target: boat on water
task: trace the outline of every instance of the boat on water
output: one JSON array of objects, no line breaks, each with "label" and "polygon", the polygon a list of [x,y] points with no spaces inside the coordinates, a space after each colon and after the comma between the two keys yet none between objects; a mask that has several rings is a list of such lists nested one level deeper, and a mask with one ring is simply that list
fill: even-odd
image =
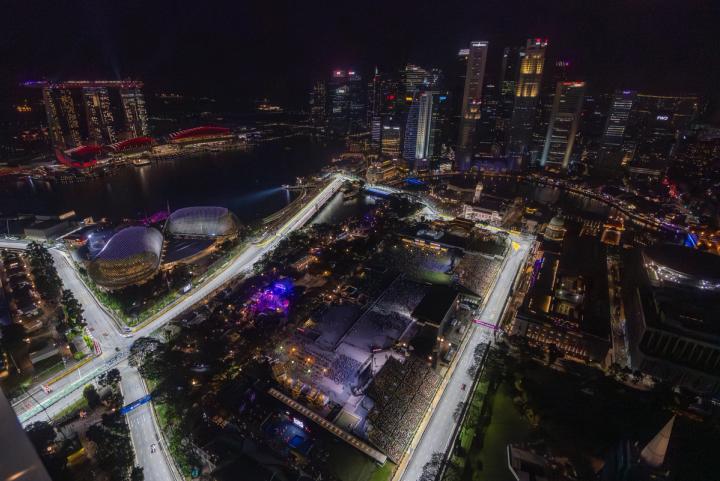
[{"label": "boat on water", "polygon": [[151,164],[151,160],[148,158],[143,157],[141,158],[137,158],[132,160],[132,164],[135,166],[142,166]]}]

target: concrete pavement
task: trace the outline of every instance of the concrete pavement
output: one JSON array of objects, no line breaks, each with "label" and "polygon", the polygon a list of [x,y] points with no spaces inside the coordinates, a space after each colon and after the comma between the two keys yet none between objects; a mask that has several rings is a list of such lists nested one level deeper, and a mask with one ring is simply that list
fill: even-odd
[{"label": "concrete pavement", "polygon": [[[126,417],[136,458],[137,465],[143,467],[145,480],[177,480],[182,479],[175,470],[173,461],[161,435],[155,419],[151,403],[146,403],[129,412]],[[133,401],[141,398],[147,394],[147,388],[138,371],[130,367],[125,362],[118,366],[121,374],[121,387],[126,405]],[[151,445],[155,445],[154,453]]]}]

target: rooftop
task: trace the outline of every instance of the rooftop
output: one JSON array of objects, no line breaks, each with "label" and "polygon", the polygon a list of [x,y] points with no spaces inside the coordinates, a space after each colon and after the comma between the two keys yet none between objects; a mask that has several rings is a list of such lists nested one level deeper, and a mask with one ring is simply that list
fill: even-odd
[{"label": "rooftop", "polygon": [[416,320],[436,325],[440,325],[443,320],[452,306],[458,294],[453,288],[447,286],[437,285],[431,287],[429,291],[413,311],[412,315]]}]

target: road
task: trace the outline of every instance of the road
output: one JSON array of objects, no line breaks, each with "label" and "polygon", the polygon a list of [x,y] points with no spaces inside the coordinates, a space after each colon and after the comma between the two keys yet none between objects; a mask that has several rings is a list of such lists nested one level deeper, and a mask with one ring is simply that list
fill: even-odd
[{"label": "road", "polygon": [[[83,307],[88,327],[101,346],[103,352],[82,367],[53,383],[52,392],[46,393],[38,387],[32,391],[34,399],[28,398],[12,405],[23,425],[27,425],[35,421],[46,420],[79,398],[82,387],[101,373],[121,362],[135,339],[150,334],[207,297],[217,289],[232,279],[250,270],[252,266],[289,234],[305,225],[338,191],[345,179],[341,176],[335,176],[325,187],[293,216],[273,233],[248,244],[247,248],[227,265],[199,286],[180,298],[174,304],[148,323],[130,333],[123,332],[83,283],[65,252],[55,248],[50,249],[59,275],[65,288],[70,289]],[[136,448],[137,463],[145,469],[145,479],[149,481],[174,479],[167,457],[163,455],[164,462],[158,463],[158,457],[150,456],[148,441],[156,436],[155,420],[150,405],[144,405],[128,415],[132,440]],[[147,391],[138,372],[123,363],[121,367],[122,383],[126,404],[143,396]],[[0,248],[24,249],[27,241],[12,241],[0,240]]]},{"label": "road", "polygon": [[[13,405],[20,419],[23,424],[47,418],[38,402],[52,414],[60,410],[54,405],[69,394],[91,380],[108,367],[108,362],[117,355],[116,347],[121,353],[126,353],[135,339],[152,333],[193,306],[208,297],[211,293],[237,276],[249,271],[253,265],[290,233],[305,225],[316,213],[337,191],[344,180],[339,176],[334,178],[331,182],[274,233],[261,240],[249,243],[247,248],[226,266],[199,286],[180,298],[169,308],[163,311],[151,321],[129,334],[121,331],[112,318],[100,305],[94,296],[87,288],[73,267],[66,253],[58,249],[50,248],[59,274],[65,288],[70,288],[83,307],[89,329],[102,347],[102,354],[84,365],[79,371],[57,381],[52,384],[53,391],[49,394],[36,387],[32,392],[36,402],[24,402]],[[0,246],[13,248],[24,247],[26,243],[0,241]]]},{"label": "road", "polygon": [[[143,467],[145,479],[150,480],[170,480],[181,479],[173,468],[173,462],[157,426],[151,403],[146,403],[129,412],[126,417],[130,429],[131,439],[135,451],[137,465]],[[129,367],[126,362],[118,366],[121,374],[121,387],[126,405],[130,402],[141,398],[147,394],[146,386],[137,370]],[[153,453],[151,448],[154,443],[156,448]]]},{"label": "road", "polygon": [[[466,402],[470,393],[470,389],[463,390],[461,385],[472,386],[473,378],[467,373],[474,361],[474,350],[479,343],[492,343],[494,330],[474,323],[468,339],[460,353],[454,369],[438,401],[431,408],[433,413],[426,425],[420,427],[421,434],[420,440],[408,455],[408,459],[403,461],[399,467],[403,472],[398,472],[394,478],[406,481],[418,481],[424,466],[429,461],[434,453],[445,453],[451,439],[456,422],[452,416],[460,402]],[[521,236],[511,235],[511,239],[519,244],[518,250],[511,249],[508,258],[486,303],[479,319],[490,324],[497,325],[516,274],[525,261],[532,242]]]}]

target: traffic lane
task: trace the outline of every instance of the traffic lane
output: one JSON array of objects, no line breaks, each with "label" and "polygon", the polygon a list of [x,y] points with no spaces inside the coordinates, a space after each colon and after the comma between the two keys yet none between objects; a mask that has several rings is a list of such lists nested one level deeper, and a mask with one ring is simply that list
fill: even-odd
[{"label": "traffic lane", "polygon": [[[173,479],[169,461],[160,447],[160,437],[155,428],[151,403],[146,403],[129,412],[126,416],[138,465],[143,467],[146,481],[169,481]],[[121,385],[123,392],[125,406],[147,395],[146,387],[139,372],[126,364],[122,364],[119,369],[121,374]],[[152,445],[155,445],[155,452],[152,452]]]},{"label": "traffic lane", "polygon": [[96,298],[87,288],[80,278],[78,273],[64,254],[55,249],[51,249],[51,253],[55,262],[56,269],[65,289],[70,289],[83,307],[85,320],[93,335],[101,345],[103,351],[114,350],[115,347],[122,347],[126,341],[118,331],[113,320],[100,306]]}]

